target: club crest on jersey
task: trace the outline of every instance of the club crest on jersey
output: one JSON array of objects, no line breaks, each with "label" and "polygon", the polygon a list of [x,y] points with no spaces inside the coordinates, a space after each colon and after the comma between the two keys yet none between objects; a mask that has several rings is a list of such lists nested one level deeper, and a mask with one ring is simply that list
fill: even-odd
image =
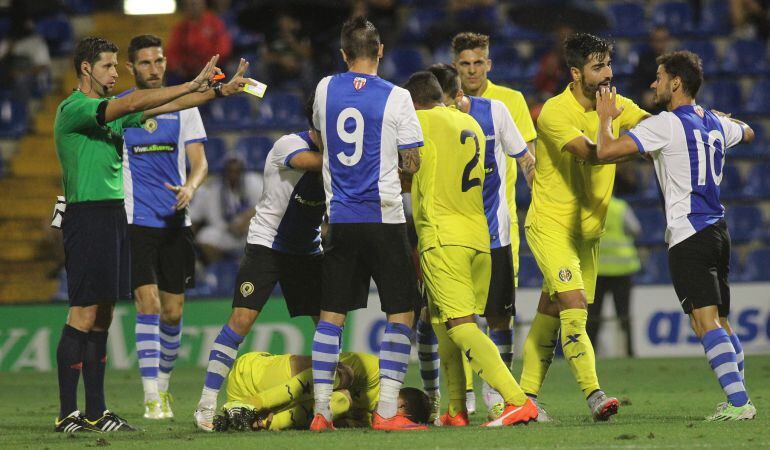
[{"label": "club crest on jersey", "polygon": [[158,126],[157,122],[154,118],[150,118],[144,122],[143,128],[150,133],[152,133],[157,130]]},{"label": "club crest on jersey", "polygon": [[695,112],[699,117],[703,118],[705,114],[703,108],[697,105],[693,107]]},{"label": "club crest on jersey", "polygon": [[362,77],[356,77],[353,81],[354,88],[358,91],[362,89],[365,85],[367,81],[367,79]]},{"label": "club crest on jersey", "polygon": [[559,279],[563,282],[569,282],[572,278],[572,274],[571,272],[568,268],[564,267],[559,270],[558,275]]},{"label": "club crest on jersey", "polygon": [[250,282],[245,282],[240,285],[240,293],[241,293],[243,297],[247,297],[253,293],[255,288],[254,289],[254,285]]}]

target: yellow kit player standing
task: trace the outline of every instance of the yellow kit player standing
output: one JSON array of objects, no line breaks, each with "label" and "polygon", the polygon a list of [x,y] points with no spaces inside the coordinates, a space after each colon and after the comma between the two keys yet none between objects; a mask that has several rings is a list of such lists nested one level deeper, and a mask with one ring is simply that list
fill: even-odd
[{"label": "yellow kit player standing", "polygon": [[[599,239],[603,232],[607,209],[613,188],[615,165],[597,165],[596,144],[599,121],[596,111],[596,91],[609,87],[612,77],[610,43],[590,34],[578,33],[567,38],[564,43],[566,59],[573,79],[564,92],[548,100],[543,107],[537,123],[539,134],[532,200],[525,224],[526,238],[544,277],[543,290],[535,317],[524,346],[521,385],[529,397],[536,398],[550,365],[560,327],[563,353],[586,398],[595,420],[608,420],[618,409],[618,400],[608,396],[601,390],[596,372],[594,350],[586,332],[587,304],[593,302],[596,282]],[[621,113],[613,123],[613,135],[631,128],[650,115],[628,99],[617,95]]]},{"label": "yellow kit player standing", "polygon": [[472,368],[505,399],[505,408],[500,417],[482,426],[502,426],[528,422],[537,418],[537,409],[520,388],[501,358],[495,345],[476,325],[476,315],[485,311],[491,268],[489,233],[483,206],[482,187],[484,176],[484,157],[479,140],[485,138],[482,129],[472,117],[453,108],[447,108],[441,102],[443,93],[438,81],[432,73],[426,71],[413,74],[404,86],[411,94],[423,133],[425,145],[420,149],[422,165],[412,180],[413,215],[417,233],[421,267],[428,295],[431,320],[438,339],[439,354],[446,374],[449,388],[449,412],[440,418],[441,425],[464,426],[469,424],[465,403],[465,373],[462,366],[462,356],[466,357]]}]

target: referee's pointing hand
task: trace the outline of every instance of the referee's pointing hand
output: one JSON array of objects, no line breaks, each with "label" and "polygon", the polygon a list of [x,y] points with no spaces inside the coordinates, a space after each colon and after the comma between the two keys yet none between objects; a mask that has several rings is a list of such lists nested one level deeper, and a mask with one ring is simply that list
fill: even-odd
[{"label": "referee's pointing hand", "polygon": [[221,71],[216,65],[220,56],[218,54],[212,57],[196,78],[188,83],[190,92],[204,92],[211,87],[211,80],[214,75],[222,73]]},{"label": "referee's pointing hand", "polygon": [[177,202],[172,208],[176,210],[181,210],[186,208],[189,204],[192,199],[194,194],[194,190],[192,187],[184,185],[185,186],[174,185],[164,182],[164,186],[168,189],[176,193],[176,198]]}]

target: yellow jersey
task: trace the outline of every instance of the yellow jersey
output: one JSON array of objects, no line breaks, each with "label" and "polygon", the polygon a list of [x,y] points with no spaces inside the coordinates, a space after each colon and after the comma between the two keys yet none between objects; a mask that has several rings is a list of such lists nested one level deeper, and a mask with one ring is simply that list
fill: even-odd
[{"label": "yellow jersey", "polygon": [[[502,102],[508,110],[515,124],[526,143],[535,140],[537,136],[536,130],[526,101],[522,93],[507,87],[496,85],[487,79],[487,87],[481,97],[498,100]],[[507,201],[511,218],[512,230],[518,230],[518,222],[517,210],[515,200],[515,188],[518,172],[518,168],[514,158],[506,158],[506,189]],[[518,231],[516,233],[514,242],[518,242]],[[518,244],[513,251],[518,253]],[[511,238],[514,239],[513,233]]]},{"label": "yellow jersey", "polygon": [[354,352],[341,352],[340,357],[340,363],[350,366],[354,375],[351,385],[348,389],[351,395],[352,401],[349,411],[345,419],[348,427],[365,427],[371,424],[372,415],[376,408],[379,399],[380,385],[379,359],[376,355]]},{"label": "yellow jersey", "polygon": [[[608,206],[612,192],[616,168],[614,164],[594,165],[584,162],[564,149],[565,144],[583,135],[593,142],[597,141],[599,119],[596,111],[586,111],[573,95],[570,84],[562,93],[545,102],[537,122],[538,138],[536,153],[536,171],[531,203],[524,226],[535,225],[582,238],[591,239],[600,237],[603,231]],[[617,104],[625,109],[613,123],[613,135],[617,138],[621,130],[627,130],[633,127],[649,114],[629,99],[618,95]]]},{"label": "yellow jersey", "polygon": [[454,245],[463,246],[490,253],[490,237],[483,205],[482,188],[484,177],[484,152],[481,146],[485,141],[485,136],[479,124],[469,115],[445,106],[437,106],[427,110],[418,110],[417,114],[423,132],[424,146],[420,148],[421,161],[420,170],[413,176],[412,191],[413,216],[418,237],[418,250],[422,252],[438,246]]}]

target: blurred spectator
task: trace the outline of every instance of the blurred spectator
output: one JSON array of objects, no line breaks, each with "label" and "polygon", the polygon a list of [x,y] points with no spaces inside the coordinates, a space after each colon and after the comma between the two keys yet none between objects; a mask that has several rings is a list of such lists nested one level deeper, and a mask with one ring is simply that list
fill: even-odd
[{"label": "blurred spectator", "polygon": [[385,45],[386,51],[392,49],[399,31],[398,8],[398,3],[394,0],[353,0],[350,17],[354,17],[363,16],[368,18],[377,28],[380,34],[381,43]]},{"label": "blurred spectator", "polygon": [[210,58],[216,54],[220,55],[218,66],[223,67],[230,55],[232,50],[231,36],[224,23],[216,14],[207,10],[205,0],[184,0],[182,9],[185,18],[174,26],[166,49],[169,71],[173,77],[184,79],[195,77]]},{"label": "blurred spectator", "polygon": [[612,294],[615,310],[625,337],[625,345],[628,356],[634,356],[629,317],[630,296],[632,285],[632,277],[640,268],[640,262],[634,242],[635,237],[641,232],[641,226],[632,209],[626,202],[613,196],[610,201],[607,213],[605,234],[601,238],[599,253],[598,273],[594,303],[588,306],[588,315],[587,332],[591,341],[595,343],[602,323],[601,313],[604,298],[607,291]]},{"label": "blurred spectator", "polygon": [[36,32],[34,23],[30,18],[12,22],[9,36],[0,43],[0,81],[3,87],[10,88],[15,97],[24,100],[36,93],[43,93],[48,83],[51,60],[47,44],[40,34]]},{"label": "blurred spectator", "polygon": [[225,156],[223,174],[200,188],[190,207],[190,217],[196,231],[196,242],[202,251],[205,263],[210,264],[229,254],[241,252],[245,245],[250,220],[255,214],[254,208],[261,195],[263,183],[261,176],[255,173],[245,172],[245,161],[239,154]]},{"label": "blurred spectator", "polygon": [[541,56],[538,63],[538,69],[534,79],[533,83],[543,101],[562,91],[567,84],[572,80],[569,72],[564,54],[564,40],[573,33],[573,29],[567,25],[560,25],[553,32],[553,42],[550,50]]},{"label": "blurred spectator", "polygon": [[733,35],[738,38],[743,39],[759,39],[766,40],[770,34],[770,1],[766,0],[730,0],[730,13],[734,31]]},{"label": "blurred spectator", "polygon": [[309,86],[312,81],[312,50],[310,40],[302,34],[302,25],[299,20],[286,13],[280,13],[275,20],[275,29],[268,38],[266,44],[263,48],[263,54],[262,59],[265,63],[263,67],[267,72],[265,76],[268,84],[281,86],[286,83],[299,82]]},{"label": "blurred spectator", "polygon": [[639,104],[642,108],[653,114],[661,112],[662,108],[656,106],[653,99],[654,93],[650,87],[654,80],[655,82],[658,65],[656,61],[657,57],[669,51],[672,43],[669,32],[665,27],[657,26],[651,30],[649,37],[648,45],[638,54],[638,61],[631,77],[631,92],[622,94],[632,98],[640,99]]}]

